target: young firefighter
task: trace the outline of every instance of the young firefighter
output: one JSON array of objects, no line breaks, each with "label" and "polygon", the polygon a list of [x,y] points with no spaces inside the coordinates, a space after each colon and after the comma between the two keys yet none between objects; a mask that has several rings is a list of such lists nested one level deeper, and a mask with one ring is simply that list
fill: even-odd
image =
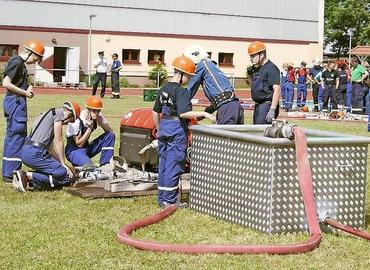
[{"label": "young firefighter", "polygon": [[288,65],[287,63],[283,63],[282,68],[282,70],[280,74],[281,80],[281,88],[282,104],[282,108],[284,108],[285,110],[286,102],[287,89],[288,83]]},{"label": "young firefighter", "polygon": [[14,171],[13,178],[13,185],[16,190],[24,192],[31,186],[35,189],[40,190],[45,190],[53,188],[58,188],[72,184],[73,182],[74,171],[67,166],[65,162],[64,151],[64,146],[62,134],[63,131],[62,126],[74,121],[79,117],[80,109],[78,103],[66,101],[61,108],[52,108],[42,114],[34,120],[31,132],[22,148],[21,157],[24,164],[34,170],[34,172],[28,172],[21,170]]},{"label": "young firefighter", "polygon": [[4,142],[2,170],[3,182],[12,183],[13,171],[21,168],[22,162],[20,158],[21,149],[27,136],[27,105],[26,98],[31,98],[35,95],[32,91],[32,86],[28,84],[28,72],[25,64],[29,65],[41,61],[45,50],[43,44],[39,41],[35,40],[31,40],[25,43],[25,52],[19,55],[13,56],[6,65],[4,76],[3,85],[7,91],[3,103],[4,114],[7,124]]},{"label": "young firefighter", "polygon": [[306,102],[307,94],[307,77],[308,73],[306,67],[307,63],[303,61],[301,62],[301,66],[300,68],[296,70],[297,86],[297,107],[304,107]]},{"label": "young firefighter", "polygon": [[292,109],[294,97],[294,89],[295,77],[294,64],[292,63],[287,63],[287,79],[286,92],[285,96],[286,98],[285,111],[288,112]]},{"label": "young firefighter", "polygon": [[217,110],[217,124],[244,124],[244,111],[239,101],[234,92],[234,89],[226,75],[220,70],[216,63],[209,58],[208,54],[204,48],[200,46],[195,45],[189,47],[184,50],[184,55],[193,61],[196,66],[196,70],[187,87],[192,99],[197,92],[201,84],[205,95],[211,103],[211,106],[207,107],[206,112],[212,113]]},{"label": "young firefighter", "polygon": [[159,90],[155,104],[153,108],[153,119],[158,130],[159,152],[158,190],[158,203],[160,207],[165,207],[169,205],[177,203],[179,180],[180,174],[184,173],[184,165],[186,156],[187,142],[187,124],[186,119],[201,117],[205,117],[214,122],[216,117],[206,112],[198,112],[192,111],[191,99],[189,93],[181,85],[187,83],[195,71],[195,65],[192,60],[184,56],[180,56],[174,60],[173,64],[174,70],[174,75],[172,81],[166,84]]},{"label": "young firefighter", "polygon": [[334,68],[334,62],[330,61],[327,66],[327,70],[323,71],[322,76],[322,87],[324,90],[323,108],[322,109],[323,112],[328,112],[328,110],[329,98],[332,105],[332,111],[337,111],[338,107],[337,106],[337,99],[336,101],[337,94],[337,90],[339,86],[339,82],[338,73]]},{"label": "young firefighter", "polygon": [[253,41],[248,47],[248,52],[251,62],[255,66],[257,71],[253,75],[253,79],[251,89],[252,98],[255,103],[255,106],[253,116],[253,124],[267,124],[271,123],[273,119],[278,117],[279,111],[279,101],[281,89],[280,84],[280,72],[276,65],[274,64],[267,58],[266,47],[261,41]]},{"label": "young firefighter", "polygon": [[[91,158],[101,152],[100,165],[108,164],[114,153],[115,136],[109,124],[101,112],[103,107],[102,100],[95,96],[91,96],[86,101],[85,105],[87,109],[82,111],[79,119],[73,123],[70,123],[67,127],[67,145],[65,151],[67,160],[71,162],[73,166],[93,165]],[[92,132],[99,126],[103,129],[104,133],[89,143]]]},{"label": "young firefighter", "polygon": [[343,110],[344,110],[346,105],[347,87],[349,79],[348,75],[346,71],[346,65],[343,61],[343,63],[339,63],[338,68],[339,86],[337,90],[337,95],[336,99],[338,104],[338,109]]}]

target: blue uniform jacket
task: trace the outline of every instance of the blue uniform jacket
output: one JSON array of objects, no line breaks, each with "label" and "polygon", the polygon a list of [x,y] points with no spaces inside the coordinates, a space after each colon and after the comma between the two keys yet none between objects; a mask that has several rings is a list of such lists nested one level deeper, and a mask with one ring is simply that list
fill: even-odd
[{"label": "blue uniform jacket", "polygon": [[187,89],[191,98],[193,98],[197,91],[201,83],[206,97],[212,102],[218,96],[223,92],[227,90],[230,91],[234,91],[234,90],[228,79],[225,74],[221,71],[214,61],[207,59],[203,59],[197,64],[196,69],[196,74],[192,78],[189,83]]}]

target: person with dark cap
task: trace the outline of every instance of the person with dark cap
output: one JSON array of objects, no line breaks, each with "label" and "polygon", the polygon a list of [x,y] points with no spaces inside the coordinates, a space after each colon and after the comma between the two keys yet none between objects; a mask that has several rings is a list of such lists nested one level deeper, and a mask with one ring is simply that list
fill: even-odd
[{"label": "person with dark cap", "polygon": [[100,82],[101,82],[101,90],[100,97],[104,97],[106,88],[106,83],[108,67],[108,62],[107,58],[104,57],[104,51],[99,51],[98,53],[99,57],[95,60],[93,64],[96,69],[96,72],[93,84],[92,95],[96,95],[97,88]]},{"label": "person with dark cap", "polygon": [[276,65],[267,58],[266,48],[265,44],[259,41],[253,41],[248,48],[248,52],[251,61],[255,68],[255,72],[253,74],[253,78],[251,90],[252,98],[255,103],[255,106],[253,116],[253,124],[268,124],[272,123],[272,120],[277,118],[279,113],[279,100],[281,91],[280,82],[280,72]]},{"label": "person with dark cap", "polygon": [[38,116],[33,123],[31,132],[22,148],[21,156],[23,163],[34,171],[15,170],[13,174],[13,185],[14,189],[21,192],[25,192],[30,188],[41,190],[58,189],[72,184],[75,175],[74,168],[68,166],[65,161],[63,135],[62,137],[63,128],[62,126],[75,121],[79,118],[80,112],[80,106],[75,102],[66,101],[61,108],[51,108]]},{"label": "person with dark cap", "polygon": [[112,56],[113,62],[111,68],[111,77],[112,95],[111,99],[119,99],[120,97],[120,90],[119,73],[122,66],[121,62],[118,59],[118,54],[116,53],[115,52]]},{"label": "person with dark cap", "polygon": [[7,90],[3,102],[3,108],[6,121],[6,131],[4,139],[4,143],[2,169],[2,178],[5,183],[11,183],[13,171],[20,169],[22,165],[22,161],[20,157],[22,147],[27,136],[27,103],[26,99],[34,96],[32,89],[32,85],[28,85],[28,72],[26,66],[37,62],[41,62],[45,51],[43,43],[37,40],[31,40],[24,43],[25,52],[13,56],[6,65],[4,73],[3,87]]}]

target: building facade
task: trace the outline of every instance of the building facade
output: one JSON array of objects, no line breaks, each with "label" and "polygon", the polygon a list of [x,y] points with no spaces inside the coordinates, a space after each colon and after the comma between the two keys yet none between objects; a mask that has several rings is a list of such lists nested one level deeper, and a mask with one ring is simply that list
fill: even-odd
[{"label": "building facade", "polygon": [[[248,45],[255,40],[260,40],[266,43],[269,58],[280,66],[285,62],[292,62],[298,65],[303,60],[309,63],[317,57],[321,58],[323,53],[323,34],[324,0],[301,1],[291,0],[278,1],[274,0],[235,0],[231,1],[219,0],[190,0],[184,1],[162,0],[155,1],[143,0],[132,1],[124,0],[110,0],[106,1],[84,0],[80,1],[42,0],[26,1],[20,0],[8,1],[0,0],[0,4],[5,11],[0,18],[0,62],[5,62],[14,51],[21,51],[25,40],[33,38],[43,41],[47,47],[46,61],[37,68],[39,77],[49,80],[76,80],[76,75],[80,81],[82,75],[94,70],[91,64],[96,57],[98,51],[104,51],[109,58],[112,53],[118,53],[123,65],[122,73],[128,77],[145,78],[158,57],[172,73],[171,64],[174,58],[180,55],[187,46],[198,44],[206,48],[212,59],[218,63],[223,71],[233,77],[244,77],[250,61],[247,52]],[[63,72],[66,68],[70,72]]]}]

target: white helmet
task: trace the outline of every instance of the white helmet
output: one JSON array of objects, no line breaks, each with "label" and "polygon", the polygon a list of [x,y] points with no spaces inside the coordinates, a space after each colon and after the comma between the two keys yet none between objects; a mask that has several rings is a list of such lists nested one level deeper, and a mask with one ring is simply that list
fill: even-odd
[{"label": "white helmet", "polygon": [[196,64],[198,64],[201,60],[206,58],[210,56],[208,54],[207,51],[201,46],[197,45],[194,45],[187,47],[184,51],[183,55],[189,58]]},{"label": "white helmet", "polygon": [[320,64],[321,66],[321,60],[318,58],[316,58],[316,59],[312,61],[313,65],[319,66]]}]

